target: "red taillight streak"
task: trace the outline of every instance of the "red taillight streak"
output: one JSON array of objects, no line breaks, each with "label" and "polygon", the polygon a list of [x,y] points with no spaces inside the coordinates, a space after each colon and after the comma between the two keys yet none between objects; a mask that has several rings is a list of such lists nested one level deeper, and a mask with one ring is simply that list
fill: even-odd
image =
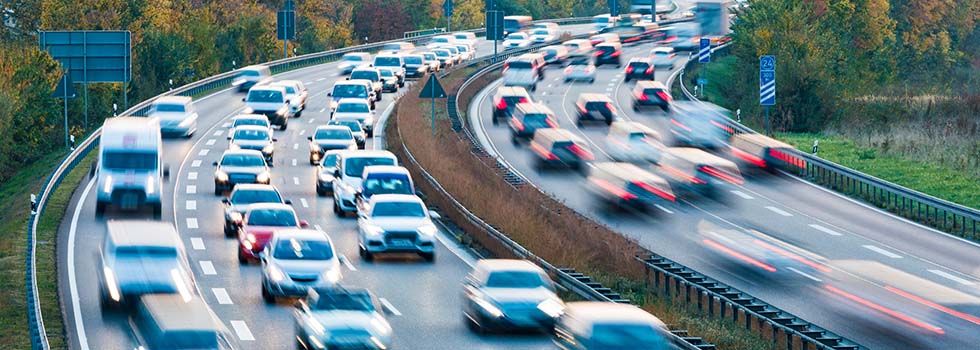
[{"label": "red taillight streak", "polygon": [[624,200],[628,201],[637,198],[637,196],[629,192],[614,186],[608,182],[604,180],[600,179],[590,179],[591,183],[592,182],[601,188]]},{"label": "red taillight streak", "polygon": [[633,38],[628,38],[622,41],[625,42],[627,42],[625,43],[636,41],[640,39],[639,37],[631,37]]},{"label": "red taillight streak", "polygon": [[646,183],[642,182],[632,182],[636,185],[644,189],[645,190],[672,202],[676,200],[676,196],[672,194],[654,187]]},{"label": "red taillight streak", "polygon": [[532,143],[530,147],[532,151],[533,151],[537,153],[541,156],[548,160],[558,160],[558,157],[549,151],[538,145]]},{"label": "red taillight streak", "polygon": [[578,104],[576,104],[577,109],[583,114],[587,114],[589,113],[587,109],[583,106]]},{"label": "red taillight streak", "polygon": [[505,99],[502,98],[497,101],[496,106],[497,109],[500,110],[506,109],[508,107],[507,103]]},{"label": "red taillight streak", "polygon": [[625,73],[628,74],[632,74],[635,68],[632,66],[627,66]]},{"label": "red taillight streak", "polygon": [[653,74],[654,70],[654,68],[652,65],[645,70],[645,74]]},{"label": "red taillight streak", "polygon": [[617,51],[610,54],[610,57],[617,57],[621,55],[621,51]]},{"label": "red taillight streak", "polygon": [[605,52],[601,51],[598,51],[593,53],[593,56],[597,57],[602,55]]},{"label": "red taillight streak", "polygon": [[515,129],[516,129],[519,131],[523,131],[525,130],[525,126],[515,117],[511,117],[511,122]]},{"label": "red taillight streak", "polygon": [[760,167],[764,168],[766,167],[766,163],[764,159],[755,156],[746,152],[740,150],[736,148],[732,148],[732,153],[736,156]]},{"label": "red taillight streak", "polygon": [[670,166],[662,165],[661,167],[665,170],[685,179],[695,184],[706,184],[707,182],[696,177],[691,176],[684,173]]},{"label": "red taillight streak", "polygon": [[558,128],[558,126],[556,122],[549,118],[546,118],[545,121],[547,125],[551,128]]},{"label": "red taillight streak", "polygon": [[826,273],[831,271],[829,268],[800,256],[787,251],[781,248],[772,245],[768,243],[757,239],[754,243],[779,254],[797,261],[811,267]]},{"label": "red taillight streak", "polygon": [[683,124],[679,122],[675,119],[671,119],[671,123],[674,125],[683,129],[690,132],[692,129]]},{"label": "red taillight streak", "polygon": [[710,175],[721,179],[725,181],[733,184],[740,185],[745,181],[741,179],[731,175],[709,166],[700,166],[699,170],[706,173]]},{"label": "red taillight streak", "polygon": [[769,265],[745,255],[735,251],[720,244],[708,239],[704,239],[702,242],[709,246],[732,256],[738,259],[763,269],[764,270],[770,272],[775,272],[778,270],[774,267]]},{"label": "red taillight streak", "polygon": [[785,162],[800,168],[806,168],[806,164],[804,160],[787,154],[776,149],[770,149],[769,152],[770,156],[771,156]]},{"label": "red taillight streak", "polygon": [[671,97],[666,92],[662,91],[657,91],[656,94],[659,98],[666,102],[670,102],[671,101]]},{"label": "red taillight streak", "polygon": [[891,286],[885,286],[884,288],[894,293],[929,307],[963,319],[969,322],[980,325],[980,318],[954,310],[923,298],[912,294]]},{"label": "red taillight streak", "polygon": [[870,301],[844,291],[830,285],[825,285],[825,288],[834,293],[842,296],[850,300],[871,308],[878,311],[886,314],[890,316],[927,330],[931,331],[937,334],[945,334],[945,332],[940,328],[918,320],[906,315],[890,309]]},{"label": "red taillight streak", "polygon": [[610,138],[610,141],[617,144],[621,147],[627,150],[632,150],[632,147],[625,143],[615,138]]},{"label": "red taillight streak", "polygon": [[610,113],[615,113],[615,109],[612,104],[607,102],[605,105],[607,109],[608,109]]},{"label": "red taillight streak", "polygon": [[649,99],[645,94],[641,92],[638,92],[633,95],[640,101],[649,101]]},{"label": "red taillight streak", "polygon": [[731,127],[714,120],[710,120],[710,123],[732,134],[734,133],[734,129]]},{"label": "red taillight streak", "polygon": [[518,102],[521,103],[529,103],[529,99],[525,97],[521,97]]},{"label": "red taillight streak", "polygon": [[578,157],[583,160],[594,160],[594,156],[592,153],[576,144],[572,144],[572,145],[564,147],[570,151]]},{"label": "red taillight streak", "polygon": [[569,74],[573,72],[573,69],[570,67],[568,67],[564,70],[565,74]]}]

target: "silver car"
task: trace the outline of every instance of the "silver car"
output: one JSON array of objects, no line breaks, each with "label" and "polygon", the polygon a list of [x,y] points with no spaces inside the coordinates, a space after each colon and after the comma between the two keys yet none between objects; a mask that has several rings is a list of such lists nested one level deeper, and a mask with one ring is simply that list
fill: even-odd
[{"label": "silver car", "polygon": [[592,60],[585,58],[576,58],[568,65],[564,71],[565,76],[564,80],[565,82],[578,81],[587,81],[592,84],[595,80],[596,74],[596,68]]},{"label": "silver car", "polygon": [[333,243],[326,233],[320,230],[295,228],[276,230],[271,240],[265,247],[260,257],[263,272],[262,285],[262,298],[268,303],[274,303],[276,297],[298,297],[305,296],[311,287],[320,286],[334,286],[341,278],[340,262],[334,250]]},{"label": "silver car", "polygon": [[272,164],[273,160],[275,144],[277,140],[267,128],[260,126],[250,125],[236,127],[232,135],[228,137],[229,143],[229,149],[234,150],[255,150],[261,152],[267,163]]},{"label": "silver car", "polygon": [[196,130],[198,115],[192,102],[192,98],[187,96],[163,96],[153,101],[148,117],[158,119],[160,124],[161,133],[164,135],[172,135],[186,137],[191,137]]},{"label": "silver car", "polygon": [[316,128],[312,135],[307,137],[309,141],[310,152],[309,161],[310,165],[318,164],[324,153],[330,150],[356,150],[358,147],[355,139],[350,129],[346,126],[332,125],[324,125]]},{"label": "silver car", "polygon": [[301,349],[354,349],[377,350],[390,349],[392,345],[392,329],[385,317],[386,311],[375,296],[365,289],[337,287],[335,288],[316,288],[310,291],[307,298],[296,303],[295,322],[297,347]]},{"label": "silver car", "polygon": [[154,221],[111,220],[107,224],[107,231],[100,254],[101,268],[100,278],[101,306],[105,309],[130,304],[146,294],[180,294],[186,301],[193,297],[194,283],[184,248],[173,224]]},{"label": "silver car", "polygon": [[417,253],[427,261],[433,261],[435,252],[434,240],[437,229],[430,219],[430,215],[421,199],[414,195],[392,194],[379,194],[371,197],[363,211],[358,211],[358,241],[360,257],[370,262],[376,254],[387,253]]},{"label": "silver car", "polygon": [[358,120],[369,137],[373,136],[374,124],[374,113],[371,109],[368,100],[351,98],[346,98],[339,100],[338,105],[332,114],[331,118],[335,119],[350,118]]},{"label": "silver car", "polygon": [[302,113],[305,109],[308,96],[308,91],[303,82],[296,80],[283,80],[273,83],[273,85],[282,86],[286,89],[287,97],[290,102],[290,106],[293,117],[300,117]]},{"label": "silver car", "polygon": [[555,327],[554,342],[561,350],[635,349],[668,350],[676,349],[672,342],[670,333],[665,324],[655,316],[633,305],[610,302],[572,302],[567,305],[566,312]]},{"label": "silver car", "polygon": [[527,329],[532,330],[550,330],[564,309],[564,302],[556,295],[553,283],[545,272],[539,267],[525,260],[499,259],[484,259],[477,262],[473,270],[465,279],[463,293],[465,298],[464,313],[472,330],[480,333],[493,330]]}]

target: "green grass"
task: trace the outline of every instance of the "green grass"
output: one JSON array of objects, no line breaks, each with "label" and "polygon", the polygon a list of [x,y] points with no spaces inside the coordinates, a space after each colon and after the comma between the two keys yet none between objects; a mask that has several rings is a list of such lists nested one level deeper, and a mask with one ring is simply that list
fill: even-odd
[{"label": "green grass", "polygon": [[814,139],[819,139],[819,157],[902,186],[966,206],[980,209],[980,179],[951,168],[929,163],[917,161],[895,155],[883,154],[874,148],[861,147],[850,140],[839,136],[829,136],[817,134],[777,133],[778,138],[805,152],[811,152]]}]

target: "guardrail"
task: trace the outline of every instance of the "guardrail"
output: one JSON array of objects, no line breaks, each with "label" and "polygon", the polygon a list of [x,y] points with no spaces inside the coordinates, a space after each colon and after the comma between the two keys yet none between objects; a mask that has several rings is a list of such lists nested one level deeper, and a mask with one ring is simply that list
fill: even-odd
[{"label": "guardrail", "polygon": [[[37,297],[36,264],[36,249],[37,223],[43,214],[50,196],[57,188],[66,175],[71,172],[80,161],[98,146],[98,142],[102,127],[95,130],[61,161],[42,186],[38,196],[37,206],[28,219],[26,256],[25,260],[26,298],[32,350],[49,350],[49,344],[42,317],[40,303]],[[406,39],[399,39],[361,45],[315,53],[278,60],[266,63],[274,74],[336,60],[346,53],[351,52],[376,50],[385,44],[404,41],[421,43],[432,35],[422,35]],[[160,94],[140,102],[121,113],[119,117],[145,115],[153,101],[160,97],[176,95],[187,96],[195,96],[231,86],[231,82],[237,76],[237,71],[228,71],[200,80]],[[535,22],[549,21],[560,24],[572,24],[590,21],[592,17],[579,17],[536,21]],[[485,33],[484,28],[467,31],[481,35]]]},{"label": "guardrail", "polygon": [[403,33],[403,38],[411,38],[419,36],[443,33],[447,32],[445,27],[440,27],[438,28],[427,29],[421,30],[411,31]]},{"label": "guardrail", "polygon": [[[793,149],[786,151],[806,162],[804,167],[782,166],[782,170],[854,198],[858,199],[902,217],[944,232],[974,241],[980,241],[980,210],[974,209],[907,188],[838,164],[799,150]],[[733,134],[757,134],[754,130],[725,116],[733,127]],[[689,100],[700,102],[699,99],[688,91],[684,83],[682,70],[680,76],[680,88]],[[713,49],[725,54],[727,44]],[[692,58],[685,66],[685,70],[696,61]]]}]

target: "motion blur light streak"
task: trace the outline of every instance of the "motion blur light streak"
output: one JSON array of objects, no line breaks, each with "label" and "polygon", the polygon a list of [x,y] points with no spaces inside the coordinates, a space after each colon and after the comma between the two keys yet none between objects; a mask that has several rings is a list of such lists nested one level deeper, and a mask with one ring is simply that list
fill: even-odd
[{"label": "motion blur light streak", "polygon": [[825,266],[809,260],[803,257],[789,252],[781,248],[772,245],[763,241],[756,239],[754,243],[779,254],[797,261],[811,267],[826,273],[830,272],[829,268]]},{"label": "motion blur light streak", "polygon": [[681,171],[669,166],[665,165],[661,165],[661,168],[665,170],[681,177],[693,183],[698,184],[705,184],[705,181],[692,176],[686,174]]},{"label": "motion blur light streak", "polygon": [[914,301],[932,308],[946,313],[976,324],[980,325],[980,318],[954,310],[912,294],[891,286],[885,286],[884,288],[894,293]]},{"label": "motion blur light streak", "polygon": [[624,200],[628,201],[637,198],[637,196],[631,193],[616,187],[604,180],[600,179],[591,179],[590,181],[594,183],[601,188],[612,193],[618,197]]},{"label": "motion blur light streak", "polygon": [[733,147],[731,152],[736,156],[753,164],[760,167],[764,168],[766,167],[766,163],[764,159],[760,158],[748,153]]},{"label": "motion blur light streak", "polygon": [[937,334],[946,334],[943,329],[915,319],[909,316],[887,308],[852,294],[846,292],[830,285],[825,285],[825,288],[832,292],[848,299],[886,314],[890,316],[908,323],[933,332]]},{"label": "motion blur light streak", "polygon": [[704,239],[702,242],[709,246],[746,262],[761,268],[769,272],[775,272],[778,270],[776,268],[757,260],[735,251],[709,239]]},{"label": "motion blur light streak", "polygon": [[743,180],[732,176],[712,167],[708,166],[703,166],[698,169],[713,176],[733,184],[740,185],[744,183]]}]

